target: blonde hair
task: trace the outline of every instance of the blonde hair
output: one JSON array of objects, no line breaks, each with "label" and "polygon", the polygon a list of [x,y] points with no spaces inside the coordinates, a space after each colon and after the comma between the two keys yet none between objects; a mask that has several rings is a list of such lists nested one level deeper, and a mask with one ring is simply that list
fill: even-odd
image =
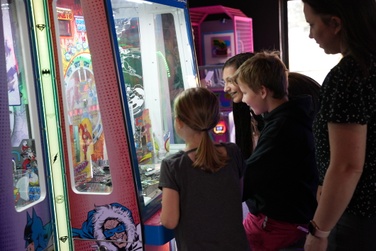
[{"label": "blonde hair", "polygon": [[288,90],[287,92],[288,84],[288,71],[285,65],[279,57],[279,53],[276,51],[268,52],[270,51],[262,51],[264,52],[259,52],[249,59],[242,64],[235,73],[233,77],[236,81],[240,81],[248,85],[249,88],[256,92],[260,90],[262,86],[264,86],[273,92],[273,98],[280,99],[288,95]]},{"label": "blonde hair", "polygon": [[216,95],[209,90],[203,87],[198,87],[194,88],[190,88],[183,91],[174,101],[174,106],[175,116],[192,129],[196,131],[204,133],[201,141],[196,151],[196,158],[193,164],[194,167],[199,168],[212,173],[217,171],[225,165],[227,161],[227,156],[222,154],[217,148],[211,138],[210,139],[209,131],[216,126],[220,118],[219,107],[219,101]]}]

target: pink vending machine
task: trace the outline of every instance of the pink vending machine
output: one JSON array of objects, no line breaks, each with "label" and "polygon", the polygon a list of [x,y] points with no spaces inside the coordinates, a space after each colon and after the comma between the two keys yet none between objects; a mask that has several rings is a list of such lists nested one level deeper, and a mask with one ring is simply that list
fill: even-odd
[{"label": "pink vending machine", "polygon": [[192,26],[194,31],[195,43],[199,66],[208,65],[222,64],[229,58],[237,54],[244,52],[253,52],[253,33],[252,18],[248,17],[240,10],[219,5],[214,6],[197,7],[189,9]]},{"label": "pink vending machine", "polygon": [[232,101],[230,96],[224,92],[224,84],[222,80],[222,69],[223,65],[228,59],[237,54],[245,52],[253,52],[254,48],[253,43],[253,37],[252,18],[248,17],[240,10],[219,5],[210,6],[190,8],[189,11],[195,40],[194,41],[196,49],[198,61],[201,85],[206,86],[216,93],[219,99],[221,108],[221,120],[212,132],[213,139],[217,142],[225,142],[229,141],[234,142],[234,126],[232,116]]}]

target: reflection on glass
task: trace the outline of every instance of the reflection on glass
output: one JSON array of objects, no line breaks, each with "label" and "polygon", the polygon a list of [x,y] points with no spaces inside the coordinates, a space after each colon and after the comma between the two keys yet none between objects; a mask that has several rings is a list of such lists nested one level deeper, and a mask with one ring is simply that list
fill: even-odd
[{"label": "reflection on glass", "polygon": [[[160,194],[157,187],[159,179],[159,170],[153,164],[148,165],[145,163],[152,163],[154,154],[160,151],[163,145],[155,142],[155,134],[153,133],[152,122],[150,116],[150,109],[145,106],[145,88],[142,68],[141,51],[141,42],[139,27],[139,17],[127,17],[115,18],[115,22],[124,81],[125,81],[130,112],[137,159],[140,164],[140,173],[142,182],[143,194],[144,198],[149,198],[145,203]],[[164,55],[159,54],[161,58]],[[164,67],[168,67],[165,63]]]},{"label": "reflection on glass", "polygon": [[92,65],[90,50],[86,32],[85,21],[79,1],[69,0],[58,0],[56,9],[58,22],[57,28],[59,36],[59,40],[64,77],[63,82],[63,91],[65,115],[67,126],[70,168],[73,190],[80,193],[109,193],[112,189],[112,184],[109,163],[103,130],[100,108],[97,96],[96,83]]},{"label": "reflection on glass", "polygon": [[31,63],[25,63],[26,55],[23,55],[21,40],[21,27],[26,27],[26,23],[19,23],[20,18],[16,9],[16,1],[1,0],[2,22],[4,33],[4,43],[6,55],[6,65],[8,94],[9,102],[10,132],[12,151],[12,158],[14,201],[16,210],[21,211],[34,205],[44,199],[45,195],[44,170],[41,159],[41,144],[39,136],[39,132],[35,130],[39,122],[37,116],[31,116],[32,112],[31,109],[35,109],[35,99],[29,99],[33,94],[29,91],[34,89],[29,86],[34,82],[30,79],[26,81],[27,75],[25,65],[31,65]]}]

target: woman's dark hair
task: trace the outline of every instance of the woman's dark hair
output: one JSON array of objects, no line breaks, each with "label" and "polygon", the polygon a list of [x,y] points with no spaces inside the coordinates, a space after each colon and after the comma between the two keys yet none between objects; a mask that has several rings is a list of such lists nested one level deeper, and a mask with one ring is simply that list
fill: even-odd
[{"label": "woman's dark hair", "polygon": [[[235,141],[241,150],[243,156],[246,160],[250,156],[253,151],[254,147],[253,136],[254,130],[252,127],[252,118],[262,120],[261,115],[251,116],[251,111],[248,105],[242,102],[238,103],[232,103],[234,123],[235,127]],[[232,67],[236,70],[248,59],[254,56],[254,53],[250,52],[246,52],[237,54],[226,61],[221,69],[223,70],[228,67]],[[259,125],[262,123],[258,123]]]},{"label": "woman's dark hair", "polygon": [[246,52],[244,53],[240,53],[232,57],[225,62],[222,68],[222,70],[228,67],[233,67],[236,69],[237,69],[248,59],[254,56],[254,53],[250,52]]},{"label": "woman's dark hair", "polygon": [[324,19],[328,16],[335,16],[341,19],[342,23],[341,35],[342,37],[342,42],[348,54],[352,55],[359,64],[366,70],[367,70],[371,55],[376,53],[376,4],[375,0],[364,0],[360,1],[350,0],[303,0],[303,3],[308,4],[316,14],[322,15],[324,23],[325,23]]},{"label": "woman's dark hair", "polygon": [[303,74],[302,74],[295,72],[289,72],[288,77],[289,86],[288,87],[289,98],[296,96],[302,95],[307,94],[305,95],[310,95],[312,98],[313,109],[316,115],[319,109],[319,102],[320,84],[319,84],[313,79]]}]

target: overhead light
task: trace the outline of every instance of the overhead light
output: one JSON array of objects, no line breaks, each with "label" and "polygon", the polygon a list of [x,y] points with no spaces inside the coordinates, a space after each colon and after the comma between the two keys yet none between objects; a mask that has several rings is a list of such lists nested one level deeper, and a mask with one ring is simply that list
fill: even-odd
[{"label": "overhead light", "polygon": [[127,0],[127,2],[137,3],[141,4],[143,3],[150,4],[154,4],[152,2],[141,0]]},{"label": "overhead light", "polygon": [[132,2],[140,4],[145,4],[143,3],[148,4],[152,4],[152,2],[141,0],[127,0],[128,2]]}]

